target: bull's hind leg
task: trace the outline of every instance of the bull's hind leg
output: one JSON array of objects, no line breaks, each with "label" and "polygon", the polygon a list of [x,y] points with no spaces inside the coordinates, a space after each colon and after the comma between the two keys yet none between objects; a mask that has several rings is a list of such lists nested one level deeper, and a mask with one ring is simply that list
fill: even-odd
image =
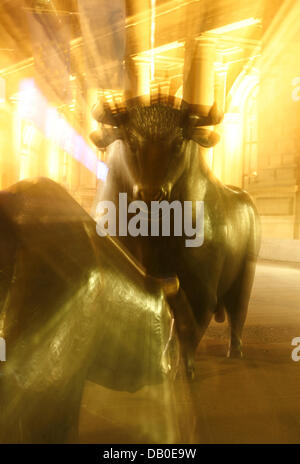
[{"label": "bull's hind leg", "polygon": [[229,290],[224,297],[224,303],[228,315],[230,330],[230,341],[227,356],[234,358],[242,358],[243,354],[242,349],[242,333],[247,314],[248,306],[254,277],[255,267],[255,263],[252,261],[246,261],[241,270],[237,278]]}]

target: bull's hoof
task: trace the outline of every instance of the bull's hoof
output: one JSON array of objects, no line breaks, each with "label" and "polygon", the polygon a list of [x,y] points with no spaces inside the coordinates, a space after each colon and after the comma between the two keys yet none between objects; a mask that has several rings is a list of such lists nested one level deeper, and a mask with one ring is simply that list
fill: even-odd
[{"label": "bull's hoof", "polygon": [[219,323],[223,323],[225,320],[225,309],[223,305],[219,305],[217,308],[217,309],[214,316],[215,317],[215,321]]},{"label": "bull's hoof", "polygon": [[194,361],[188,360],[185,362],[186,372],[188,380],[193,381],[194,381],[195,377],[195,368]]},{"label": "bull's hoof", "polygon": [[242,359],[243,357],[243,353],[241,349],[239,348],[233,349],[235,348],[229,348],[228,352],[227,353],[227,358],[234,359]]},{"label": "bull's hoof", "polygon": [[195,380],[195,368],[193,367],[187,367],[187,374],[188,380],[193,381]]}]

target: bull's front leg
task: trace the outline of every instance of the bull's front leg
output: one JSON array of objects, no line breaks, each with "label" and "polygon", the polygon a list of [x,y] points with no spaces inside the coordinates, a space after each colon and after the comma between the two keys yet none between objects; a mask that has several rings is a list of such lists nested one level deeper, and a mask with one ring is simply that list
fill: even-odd
[{"label": "bull's front leg", "polygon": [[181,351],[185,366],[188,378],[193,380],[195,376],[195,354],[200,337],[199,328],[191,306],[183,289],[181,287],[177,295],[168,299],[169,303],[174,315],[175,323],[180,343]]}]

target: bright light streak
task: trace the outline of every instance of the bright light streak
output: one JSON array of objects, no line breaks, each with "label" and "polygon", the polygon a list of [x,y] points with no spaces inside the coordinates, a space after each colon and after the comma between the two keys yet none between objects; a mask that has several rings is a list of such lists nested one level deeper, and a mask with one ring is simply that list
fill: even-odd
[{"label": "bright light streak", "polygon": [[181,42],[175,41],[170,43],[154,48],[153,47],[149,50],[144,51],[133,57],[134,60],[138,60],[142,57],[151,56],[153,52],[155,55],[159,54],[179,48],[184,46],[184,42]]},{"label": "bright light streak", "polygon": [[49,168],[49,175],[52,179],[56,180],[58,179],[59,171],[59,150],[57,146],[53,144],[52,143],[50,147],[49,160],[48,166]]},{"label": "bright light streak", "polygon": [[151,67],[151,80],[155,79],[154,78],[155,64],[155,55],[154,51],[155,37],[155,16],[156,0],[151,0],[151,48],[152,52]]},{"label": "bright light streak", "polygon": [[254,87],[258,85],[258,74],[253,68],[253,73],[244,76],[242,81],[236,81],[236,85],[233,86],[230,92],[232,96],[232,100],[231,105],[233,108],[236,107],[242,109],[249,94]]},{"label": "bright light streak", "polygon": [[100,179],[104,181],[106,177],[108,170],[107,166],[101,161],[97,159],[97,155],[87,143],[82,136],[78,134],[72,126],[58,113],[56,109],[50,106],[45,98],[35,85],[33,79],[26,79],[21,82],[20,87],[18,107],[18,113],[20,118],[31,121],[37,129],[38,129],[48,138],[56,143],[59,147],[70,155],[92,172]]},{"label": "bright light streak", "polygon": [[221,53],[223,55],[228,55],[238,53],[242,51],[242,49],[243,48],[235,46],[237,47],[233,47],[226,49],[222,50]]},{"label": "bright light streak", "polygon": [[261,19],[251,17],[247,19],[232,23],[215,29],[209,30],[208,32],[216,34],[222,34],[233,31],[256,24],[261,23]]},{"label": "bright light streak", "polygon": [[232,155],[232,156],[236,155],[240,144],[241,134],[242,131],[241,126],[241,119],[240,114],[236,113],[225,113],[224,118],[224,132],[226,145],[228,150],[229,156]]},{"label": "bright light streak", "polygon": [[0,77],[0,103],[5,103],[5,91],[6,93],[5,79]]},{"label": "bright light streak", "polygon": [[103,181],[105,181],[106,178],[108,173],[108,168],[106,164],[100,161],[98,161],[97,170],[97,178]]}]

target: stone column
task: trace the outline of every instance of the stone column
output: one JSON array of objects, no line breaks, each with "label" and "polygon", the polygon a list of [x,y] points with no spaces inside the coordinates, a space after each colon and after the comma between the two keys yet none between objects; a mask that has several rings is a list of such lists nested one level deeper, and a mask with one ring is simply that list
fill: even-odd
[{"label": "stone column", "polygon": [[183,94],[183,98],[186,102],[194,104],[203,105],[203,111],[207,113],[214,102],[214,86],[215,82],[214,75],[214,64],[216,52],[215,41],[201,37],[200,38],[186,43],[184,73]]},{"label": "stone column", "polygon": [[151,67],[151,63],[140,60],[136,56],[134,60],[131,58],[127,59],[126,68],[127,77],[125,86],[125,90],[124,95],[126,99],[135,97],[140,96],[150,96]]},{"label": "stone column", "polygon": [[139,54],[151,49],[151,4],[150,0],[126,0],[127,9],[127,13],[133,16],[136,20],[135,24],[126,30],[126,39],[125,78],[125,98],[130,98],[151,93],[150,92],[150,78],[151,74],[150,69],[150,62],[146,62]]},{"label": "stone column", "polygon": [[[217,103],[219,109],[225,114],[226,96],[226,86],[228,67],[227,65],[222,64],[221,57],[216,66],[215,85],[215,100]],[[222,181],[224,180],[224,173],[226,165],[226,160],[224,156],[225,152],[225,147],[224,126],[222,123],[218,128],[218,132],[220,136],[220,142],[214,147],[213,152],[213,159],[212,168],[215,175]]]},{"label": "stone column", "polygon": [[[216,53],[216,46],[214,41],[203,36],[197,39],[186,42],[184,71],[183,90],[183,100],[191,104],[201,105],[201,109],[204,115],[207,115],[214,102],[214,96],[215,74],[214,65]],[[200,146],[200,154],[204,156],[209,166],[212,167],[212,149],[205,149]]]},{"label": "stone column", "polygon": [[136,66],[137,72],[137,77],[136,92],[137,96],[145,95],[149,95],[150,93],[151,68],[151,64],[148,62],[138,62]]}]

